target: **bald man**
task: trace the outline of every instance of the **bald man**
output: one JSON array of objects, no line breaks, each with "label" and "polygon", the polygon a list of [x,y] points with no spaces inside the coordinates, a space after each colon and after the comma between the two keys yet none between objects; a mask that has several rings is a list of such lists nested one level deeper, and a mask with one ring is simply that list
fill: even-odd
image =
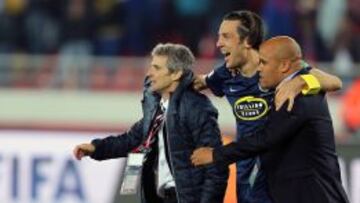
[{"label": "bald man", "polygon": [[[191,158],[194,165],[198,166],[215,162],[215,163],[225,165],[233,163],[241,159],[261,155],[263,169],[267,176],[268,187],[270,196],[275,203],[307,203],[311,202],[318,203],[346,203],[348,200],[341,183],[339,166],[335,146],[333,127],[324,92],[316,95],[306,96],[300,96],[295,99],[293,111],[289,112],[283,106],[278,112],[271,108],[268,121],[264,128],[252,134],[220,148],[200,148],[195,150]],[[282,82],[288,80],[301,73],[303,69],[301,64],[302,54],[300,47],[294,39],[286,36],[278,36],[265,41],[260,47],[260,64],[259,68],[260,76],[260,86],[267,89],[274,89]]]}]

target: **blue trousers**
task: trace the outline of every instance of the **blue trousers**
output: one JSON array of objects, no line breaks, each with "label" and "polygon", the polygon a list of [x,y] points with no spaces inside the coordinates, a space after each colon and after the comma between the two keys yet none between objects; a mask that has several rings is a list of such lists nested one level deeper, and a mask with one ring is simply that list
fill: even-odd
[{"label": "blue trousers", "polygon": [[[261,170],[259,158],[250,158],[252,159],[247,159],[236,162],[237,173],[237,177],[236,186],[238,203],[272,203],[271,199],[268,192],[266,178],[264,172]],[[255,175],[255,180],[251,181],[251,175],[256,164],[258,169]]]}]

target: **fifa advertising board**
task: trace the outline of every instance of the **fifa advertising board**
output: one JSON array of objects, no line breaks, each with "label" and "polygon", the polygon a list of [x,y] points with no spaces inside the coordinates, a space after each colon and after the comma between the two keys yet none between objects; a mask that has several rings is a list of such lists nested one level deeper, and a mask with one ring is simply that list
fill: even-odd
[{"label": "fifa advertising board", "polygon": [[123,166],[125,159],[116,159],[98,162],[87,158],[78,161],[73,157],[72,152],[75,145],[82,143],[87,142],[96,137],[106,136],[97,133],[94,137],[94,133],[62,132],[26,131],[0,131],[0,198],[1,202],[12,203],[71,203],[112,203],[116,195],[118,182],[121,177]]}]

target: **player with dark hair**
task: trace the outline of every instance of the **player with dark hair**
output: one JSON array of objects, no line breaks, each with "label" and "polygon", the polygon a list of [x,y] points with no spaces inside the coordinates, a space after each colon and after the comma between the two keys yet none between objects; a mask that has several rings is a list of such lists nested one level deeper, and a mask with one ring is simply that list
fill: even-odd
[{"label": "player with dark hair", "polygon": [[[274,91],[262,89],[259,83],[259,76],[257,69],[260,60],[259,59],[258,49],[264,38],[264,34],[263,21],[257,14],[250,11],[232,11],[224,16],[218,32],[218,40],[216,45],[224,56],[225,64],[206,75],[202,76],[198,76],[194,82],[194,88],[201,89],[207,87],[217,96],[226,96],[231,106],[236,120],[237,130],[236,141],[255,131],[265,123],[270,104],[274,97]],[[321,88],[326,91],[336,90],[340,88],[342,84],[339,78],[325,73],[317,69],[310,69],[306,63],[299,59],[298,64],[292,65],[300,65],[311,73],[295,77],[291,80],[283,82],[277,89],[277,94],[275,100],[278,109],[285,101],[289,101],[288,110],[292,108],[293,100],[299,93],[312,94],[317,92]],[[261,168],[261,162],[259,158],[254,157],[236,162],[237,174],[237,198],[239,203],[246,203],[253,202],[264,203],[271,202],[265,180],[266,178]],[[258,169],[254,183],[250,184],[250,175]]]},{"label": "player with dark hair", "polygon": [[[196,150],[192,156],[193,165],[203,165],[216,163],[220,166],[227,165],[239,160],[261,154],[263,171],[265,172],[268,186],[268,192],[273,202],[280,203],[349,203],[348,199],[341,182],[340,168],[336,151],[334,131],[324,91],[318,94],[305,96],[301,95],[296,98],[293,110],[289,113],[284,106],[277,111],[272,107],[269,113],[269,118],[264,128],[252,132],[250,136],[245,137],[222,147],[214,148],[205,147]],[[265,89],[275,89],[283,80],[288,80],[302,73],[304,69],[301,64],[302,56],[301,48],[295,40],[287,36],[280,36],[269,39],[260,45],[260,63],[259,67],[260,77],[260,85]]]}]

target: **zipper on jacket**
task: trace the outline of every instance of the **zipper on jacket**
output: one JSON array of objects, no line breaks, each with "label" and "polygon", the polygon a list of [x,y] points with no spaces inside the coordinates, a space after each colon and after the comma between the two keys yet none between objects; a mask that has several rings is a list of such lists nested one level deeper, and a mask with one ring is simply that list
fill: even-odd
[{"label": "zipper on jacket", "polygon": [[[165,120],[164,122],[165,128],[164,128],[166,135],[164,136],[166,136],[165,153],[167,153],[169,158],[168,163],[170,168],[170,172],[172,173],[174,180],[176,196],[177,196],[177,200],[181,203],[181,201],[180,201],[177,189],[176,183],[175,179],[176,181],[175,175],[174,168],[172,164],[172,161],[169,148],[170,148],[169,136],[168,135],[169,133],[168,128],[166,124],[166,120],[167,120],[165,116]],[[166,154],[165,155],[166,157]]]}]

